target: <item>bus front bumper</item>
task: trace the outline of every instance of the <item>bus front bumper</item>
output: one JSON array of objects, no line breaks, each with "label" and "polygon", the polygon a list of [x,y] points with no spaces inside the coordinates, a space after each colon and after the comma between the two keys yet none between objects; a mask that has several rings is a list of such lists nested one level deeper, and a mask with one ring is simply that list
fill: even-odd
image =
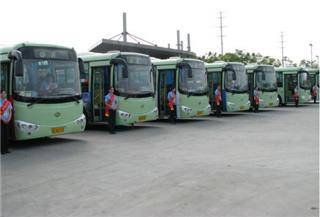
[{"label": "bus front bumper", "polygon": [[80,117],[72,121],[57,125],[33,124],[35,123],[26,122],[21,120],[15,120],[14,122],[15,134],[15,139],[18,140],[23,140],[39,138],[51,136],[63,135],[64,134],[81,132],[84,131],[86,124],[86,119],[84,114],[83,113]]},{"label": "bus front bumper", "polygon": [[250,108],[250,104],[251,104],[249,100],[245,103],[241,103],[243,104],[236,103],[238,104],[231,102],[227,101],[227,112],[243,111],[249,110]]},{"label": "bus front bumper", "polygon": [[158,109],[156,106],[153,110],[147,113],[141,114],[134,114],[119,110],[117,110],[116,119],[116,125],[121,125],[126,126],[138,123],[149,121],[157,120],[158,118]]},{"label": "bus front bumper", "polygon": [[195,117],[207,116],[210,115],[211,110],[211,106],[208,104],[206,107],[202,108],[193,109],[186,106],[180,106],[180,117],[177,118],[181,119],[189,119]]}]

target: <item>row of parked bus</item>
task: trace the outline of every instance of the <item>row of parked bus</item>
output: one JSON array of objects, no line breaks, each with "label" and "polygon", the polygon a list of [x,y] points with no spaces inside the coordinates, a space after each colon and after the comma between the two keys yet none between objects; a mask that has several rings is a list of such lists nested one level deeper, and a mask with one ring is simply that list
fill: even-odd
[{"label": "row of parked bus", "polygon": [[44,44],[24,43],[5,48],[0,50],[1,69],[1,88],[6,90],[14,108],[14,118],[11,139],[16,140],[23,140],[84,131],[86,125],[99,122],[106,123],[104,112],[104,96],[108,93],[109,87],[113,87],[117,98],[118,106],[116,117],[116,125],[129,125],[141,122],[165,118],[169,116],[167,95],[169,90],[176,88],[176,119],[185,119],[208,115],[215,111],[214,92],[219,84],[221,91],[223,112],[245,111],[251,109],[254,103],[253,91],[258,87],[260,92],[260,108],[273,107],[294,102],[294,92],[298,91],[299,103],[307,103],[310,99],[310,90],[312,86],[319,84],[319,69],[307,69],[296,67],[278,68],[268,65],[246,65],[235,62],[224,62],[206,63],[197,59],[174,57],[164,60],[155,59],[143,54],[124,52],[113,52],[102,54],[92,54],[77,56],[75,50],[69,48]]}]

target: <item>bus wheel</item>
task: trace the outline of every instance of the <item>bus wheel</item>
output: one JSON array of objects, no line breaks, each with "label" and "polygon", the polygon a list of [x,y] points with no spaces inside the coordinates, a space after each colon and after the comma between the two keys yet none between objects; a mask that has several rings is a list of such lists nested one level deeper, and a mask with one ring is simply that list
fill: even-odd
[{"label": "bus wheel", "polygon": [[87,130],[88,126],[88,120],[89,122],[87,113],[84,108],[83,112],[85,116],[86,122],[84,129],[85,130]]},{"label": "bus wheel", "polygon": [[281,96],[278,95],[279,105],[279,107],[283,106],[285,104],[283,104]]}]

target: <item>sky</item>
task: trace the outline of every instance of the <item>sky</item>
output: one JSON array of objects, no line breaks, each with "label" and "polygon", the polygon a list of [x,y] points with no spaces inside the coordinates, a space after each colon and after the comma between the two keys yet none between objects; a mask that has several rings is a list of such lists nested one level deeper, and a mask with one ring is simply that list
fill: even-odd
[{"label": "sky", "polygon": [[311,60],[311,48],[309,44],[313,43],[313,59],[320,55],[320,0],[314,0],[219,0],[99,0],[83,0],[79,1],[67,0],[16,0],[12,1],[0,0],[0,45],[5,45],[28,41],[32,42],[57,44],[75,48],[79,53],[87,51],[103,38],[107,39],[122,32],[122,13],[127,12],[127,31],[159,46],[167,47],[169,42],[172,47],[176,46],[176,30],[180,30],[181,38],[184,42],[184,48],[187,43],[187,33],[191,34],[191,50],[199,56],[204,55],[210,51],[220,53],[219,11],[223,11],[224,33],[224,52],[234,52],[236,48],[249,52],[255,52],[281,59],[281,43],[280,32],[284,33],[284,55],[297,62],[303,59]]}]

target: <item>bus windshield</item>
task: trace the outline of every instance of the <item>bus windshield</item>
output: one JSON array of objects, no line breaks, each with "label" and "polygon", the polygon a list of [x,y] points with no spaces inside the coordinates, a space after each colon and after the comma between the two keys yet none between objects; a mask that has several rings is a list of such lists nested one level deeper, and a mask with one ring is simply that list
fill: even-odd
[{"label": "bus windshield", "polygon": [[259,68],[255,71],[256,73],[256,85],[260,90],[269,91],[277,91],[276,76],[276,75],[275,71],[273,67],[269,67],[265,66],[267,67],[257,67]]},{"label": "bus windshield", "polygon": [[248,80],[246,72],[245,67],[244,65],[228,65],[225,69],[225,88],[227,91],[234,92],[247,92],[248,90]]},{"label": "bus windshield", "polygon": [[136,96],[150,96],[154,94],[153,77],[151,63],[150,59],[148,57],[140,56],[135,56],[131,55],[122,57],[126,60],[128,72],[127,77],[124,72],[125,65],[121,64],[116,64],[114,67],[114,87],[117,94],[122,95],[128,95],[133,97]]},{"label": "bus windshield", "polygon": [[[194,62],[188,61],[187,64],[191,67],[185,66],[178,67],[180,72],[179,75],[179,88],[182,93],[195,94],[206,94],[208,90],[207,83],[207,79],[206,77],[204,63],[200,62]],[[191,68],[191,72],[189,71]]]},{"label": "bus windshield", "polygon": [[24,72],[23,76],[15,77],[14,86],[14,92],[17,96],[30,98],[43,98],[47,99],[68,97],[69,96],[79,96],[81,93],[78,66],[77,62],[73,61],[42,59],[26,59],[23,61],[24,65]]},{"label": "bus windshield", "polygon": [[303,89],[310,89],[310,87],[311,87],[308,73],[304,71],[303,71],[299,73],[299,77],[300,87]]}]

